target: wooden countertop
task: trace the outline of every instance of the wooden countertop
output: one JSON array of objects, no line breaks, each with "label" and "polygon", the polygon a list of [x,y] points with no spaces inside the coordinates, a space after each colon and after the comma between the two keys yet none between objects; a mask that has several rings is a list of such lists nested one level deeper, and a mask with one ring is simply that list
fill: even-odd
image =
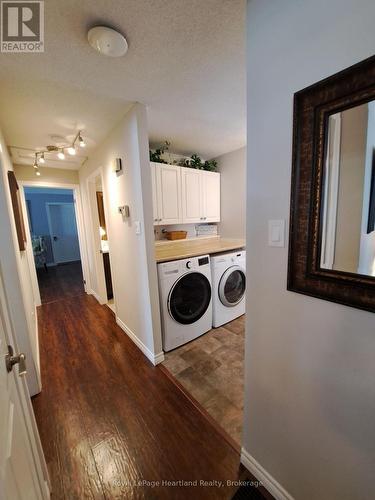
[{"label": "wooden countertop", "polygon": [[173,241],[155,245],[155,255],[157,263],[170,261],[208,254],[212,254],[235,250],[245,247],[245,240],[241,239],[230,239],[218,237],[212,237],[208,238],[201,238]]}]

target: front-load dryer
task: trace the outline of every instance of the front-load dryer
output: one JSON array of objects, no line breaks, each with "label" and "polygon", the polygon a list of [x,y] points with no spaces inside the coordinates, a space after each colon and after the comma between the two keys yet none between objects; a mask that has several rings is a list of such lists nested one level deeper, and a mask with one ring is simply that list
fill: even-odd
[{"label": "front-load dryer", "polygon": [[212,287],[213,293],[213,325],[215,328],[231,321],[245,313],[246,268],[246,250],[224,254],[211,256]]},{"label": "front-load dryer", "polygon": [[164,351],[170,351],[204,334],[212,328],[212,302],[210,257],[206,255],[197,257],[158,264],[158,273],[163,335],[163,345]]}]

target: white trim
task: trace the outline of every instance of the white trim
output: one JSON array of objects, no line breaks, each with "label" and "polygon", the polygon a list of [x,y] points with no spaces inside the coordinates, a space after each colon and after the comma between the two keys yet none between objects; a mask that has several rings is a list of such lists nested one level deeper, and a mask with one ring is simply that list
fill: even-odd
[{"label": "white trim", "polygon": [[88,289],[87,293],[93,295],[95,298],[99,303],[99,304],[103,305],[107,303],[107,300],[103,300],[93,289],[89,290]]},{"label": "white trim", "polygon": [[260,481],[261,481],[263,485],[276,500],[294,500],[293,498],[273,476],[269,473],[243,448],[241,450],[241,463]]},{"label": "white trim", "polygon": [[154,356],[154,363],[153,363],[155,366],[163,362],[165,358],[164,353],[163,351],[162,351],[155,355]]},{"label": "white trim", "polygon": [[34,360],[36,364],[36,371],[39,388],[39,389],[41,393],[42,387],[41,374],[40,363],[40,359],[39,338],[38,317],[37,309],[37,305],[36,304],[34,308],[35,324],[35,338],[36,356],[36,360]]},{"label": "white trim", "polygon": [[[337,210],[338,203],[339,189],[340,159],[341,139],[341,114],[338,113],[329,117],[329,132],[333,126],[332,134],[327,142],[327,147],[325,164],[324,196],[322,241],[321,248],[321,267],[327,269],[332,269],[334,264],[336,232]],[[330,162],[331,149],[332,151],[332,157]]]},{"label": "white trim", "polygon": [[[88,223],[85,227],[88,245],[91,251],[91,256],[93,259],[94,269],[92,269],[95,273],[98,289],[95,295],[101,297],[99,301],[102,305],[108,302],[103,256],[100,247],[96,243],[96,239],[95,234],[98,238],[99,230],[99,215],[96,197],[92,199],[93,192],[96,191],[96,180],[99,176],[102,185],[104,213],[107,226],[107,238],[108,234],[109,219],[106,207],[106,201],[105,196],[103,168],[99,167],[87,177],[85,186],[87,199],[87,209]],[[114,301],[116,307],[116,295],[114,287],[114,278],[112,273],[112,282]],[[109,251],[110,249],[110,241],[108,241]]]},{"label": "white trim", "polygon": [[[40,180],[42,181],[17,181],[20,186],[27,187],[38,187],[47,188],[49,187],[63,189],[71,189],[73,192],[73,197],[75,201],[75,211],[77,227],[79,245],[81,260],[83,274],[83,278],[86,283],[84,283],[84,289],[86,293],[90,286],[90,279],[87,252],[87,246],[84,229],[85,226],[83,216],[83,211],[80,193],[80,184],[66,184],[58,182],[47,182]],[[39,290],[39,288],[35,272],[36,287],[37,285]],[[24,194],[24,188],[23,190],[23,196]]]},{"label": "white trim", "polygon": [[[41,306],[41,301],[40,292],[37,278],[35,261],[33,252],[30,227],[29,220],[29,216],[27,215],[27,217],[23,217],[24,221],[26,237],[26,252],[30,273],[31,283],[33,291],[34,298],[34,302],[36,306]],[[19,182],[20,190],[20,196],[23,213],[28,215],[28,212],[25,194],[24,187],[21,182]]]},{"label": "white trim", "polygon": [[116,322],[120,327],[137,346],[142,352],[153,364],[155,366],[163,361],[164,361],[164,353],[162,352],[155,354],[150,351],[147,346],[144,345],[142,341],[139,340],[132,330],[125,325],[117,315],[116,317]]}]

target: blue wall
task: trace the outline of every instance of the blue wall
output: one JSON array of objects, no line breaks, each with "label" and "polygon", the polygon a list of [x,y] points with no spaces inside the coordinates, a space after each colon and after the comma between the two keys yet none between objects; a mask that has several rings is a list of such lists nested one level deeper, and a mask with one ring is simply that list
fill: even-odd
[{"label": "blue wall", "polygon": [[69,203],[74,201],[73,190],[63,189],[37,188],[25,187],[25,197],[31,221],[31,225],[30,229],[33,236],[41,236],[45,237],[47,248],[47,263],[52,263],[54,260],[50,238],[48,220],[47,216],[46,203],[53,202]]}]

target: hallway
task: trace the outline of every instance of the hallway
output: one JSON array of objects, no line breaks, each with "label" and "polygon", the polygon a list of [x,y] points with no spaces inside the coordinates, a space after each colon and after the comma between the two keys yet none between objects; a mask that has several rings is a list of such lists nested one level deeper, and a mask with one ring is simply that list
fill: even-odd
[{"label": "hallway", "polygon": [[[33,404],[51,478],[54,499],[111,498],[231,498],[237,488],[226,484],[226,480],[237,480],[239,472],[239,455],[158,367],[153,367],[115,322],[113,314],[107,307],[99,305],[93,297],[83,294],[42,305],[39,309],[39,330],[41,350],[42,393],[33,398]],[[182,485],[173,487],[138,484],[142,481],[193,481],[198,479],[198,487]],[[199,480],[224,481],[223,486],[199,486]]]},{"label": "hallway", "polygon": [[81,261],[75,261],[64,264],[60,264],[56,266],[50,266],[46,271],[43,267],[37,269],[37,275],[41,299],[42,304],[53,302],[67,298],[76,296],[84,293],[83,279]]}]

